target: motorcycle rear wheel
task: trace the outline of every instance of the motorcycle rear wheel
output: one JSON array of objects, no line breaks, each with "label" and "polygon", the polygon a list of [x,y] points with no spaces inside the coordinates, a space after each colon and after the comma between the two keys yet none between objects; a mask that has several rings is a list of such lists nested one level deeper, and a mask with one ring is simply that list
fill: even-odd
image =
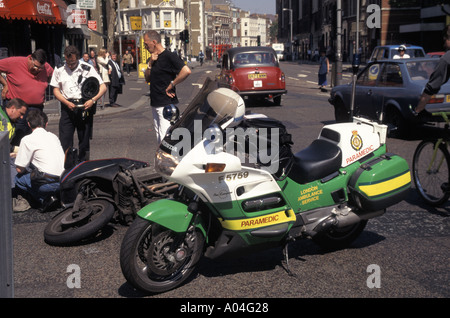
[{"label": "motorcycle rear wheel", "polygon": [[351,225],[349,225],[339,229],[333,229],[327,232],[319,234],[313,237],[313,241],[322,248],[326,250],[333,250],[342,249],[348,247],[362,232],[367,224],[367,220],[363,220]]},{"label": "motorcycle rear wheel", "polygon": [[201,257],[203,253],[204,238],[202,234],[195,230],[191,233],[177,233],[150,222],[144,219],[137,217],[126,233],[121,246],[120,255],[120,263],[122,272],[127,281],[134,287],[146,293],[161,293],[175,288],[182,284],[194,271],[197,263]]},{"label": "motorcycle rear wheel", "polygon": [[115,212],[114,205],[105,199],[92,199],[87,202],[89,206],[90,211],[89,215],[85,215],[81,214],[77,215],[72,207],[67,208],[55,216],[47,225],[44,231],[44,238],[47,243],[53,245],[68,245],[80,241],[93,235],[107,224],[112,218]]}]

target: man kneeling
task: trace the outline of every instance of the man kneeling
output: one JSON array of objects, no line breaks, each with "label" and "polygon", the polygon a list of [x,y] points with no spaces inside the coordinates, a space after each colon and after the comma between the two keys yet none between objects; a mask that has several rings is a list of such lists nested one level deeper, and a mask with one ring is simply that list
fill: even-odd
[{"label": "man kneeling", "polygon": [[57,200],[52,196],[59,191],[60,183],[60,177],[64,170],[64,160],[65,156],[60,141],[56,135],[50,132],[46,131],[48,120],[47,115],[41,111],[33,109],[29,111],[27,118],[28,124],[32,130],[32,133],[21,140],[15,163],[18,174],[15,180],[16,186],[30,195],[36,201],[41,205],[41,209],[45,210]]}]

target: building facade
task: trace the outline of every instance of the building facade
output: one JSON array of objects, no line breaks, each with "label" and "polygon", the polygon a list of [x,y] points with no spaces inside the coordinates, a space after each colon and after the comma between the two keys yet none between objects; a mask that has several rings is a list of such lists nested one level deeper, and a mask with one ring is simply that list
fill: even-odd
[{"label": "building facade", "polygon": [[[408,43],[423,46],[426,51],[442,50],[442,39],[441,32],[445,25],[450,23],[449,17],[450,5],[441,6],[442,1],[436,0],[423,1],[419,0],[404,1],[382,0],[276,0],[276,11],[278,15],[278,36],[279,42],[284,43],[288,54],[294,58],[306,58],[310,51],[325,49],[332,58],[336,49],[338,4],[340,4],[342,53],[344,61],[351,61],[357,47],[360,49],[363,61],[369,57],[374,47],[379,45]],[[292,14],[293,40],[290,44],[290,14]],[[359,8],[359,22],[355,21]],[[359,40],[358,47],[356,43],[357,37]]]}]

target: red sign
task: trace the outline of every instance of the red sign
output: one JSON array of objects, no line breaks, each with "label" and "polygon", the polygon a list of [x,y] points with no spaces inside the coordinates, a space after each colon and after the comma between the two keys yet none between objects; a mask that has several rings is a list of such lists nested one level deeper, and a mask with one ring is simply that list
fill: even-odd
[{"label": "red sign", "polygon": [[88,28],[92,30],[97,31],[97,21],[95,20],[89,20],[88,23]]},{"label": "red sign", "polygon": [[72,21],[73,24],[87,24],[87,11],[85,10],[73,9],[71,13]]}]

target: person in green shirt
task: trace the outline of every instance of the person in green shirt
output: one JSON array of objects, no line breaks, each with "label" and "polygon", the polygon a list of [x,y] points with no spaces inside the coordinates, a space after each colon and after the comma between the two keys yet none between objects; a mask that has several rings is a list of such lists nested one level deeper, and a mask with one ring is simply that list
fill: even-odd
[{"label": "person in green shirt", "polygon": [[14,180],[17,173],[14,162],[17,151],[15,151],[15,147],[11,145],[11,142],[15,134],[15,127],[14,123],[25,116],[28,106],[22,99],[18,98],[13,99],[9,100],[5,107],[0,108],[0,132],[8,132],[8,137],[10,142],[10,147],[9,151],[10,153],[11,175],[11,188],[14,188],[15,184]]},{"label": "person in green shirt", "polygon": [[15,127],[14,123],[19,119],[23,118],[26,112],[28,107],[26,103],[22,99],[18,98],[14,98],[9,101],[4,108],[0,108],[0,132],[4,131],[8,131],[9,138],[10,142],[13,138],[15,133]]}]

